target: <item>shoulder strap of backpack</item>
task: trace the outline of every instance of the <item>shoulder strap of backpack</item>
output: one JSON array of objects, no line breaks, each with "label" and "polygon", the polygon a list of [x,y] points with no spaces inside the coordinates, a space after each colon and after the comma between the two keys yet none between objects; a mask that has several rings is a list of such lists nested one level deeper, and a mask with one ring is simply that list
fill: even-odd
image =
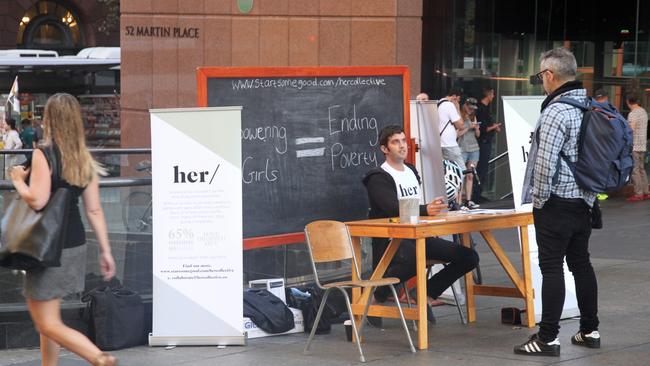
[{"label": "shoulder strap of backpack", "polygon": [[579,102],[572,98],[566,97],[562,97],[557,100],[551,103],[551,104],[560,103],[567,104],[575,107],[585,112],[589,110],[590,110],[590,105],[589,101],[585,104]]},{"label": "shoulder strap of backpack", "polygon": [[[446,129],[449,125],[451,123],[451,119],[450,121],[448,121],[444,127],[440,132],[439,135],[441,136]],[[443,99],[439,101],[438,100],[437,107],[440,107],[440,105],[446,102],[450,102],[450,103],[452,102],[446,99]]]},{"label": "shoulder strap of backpack", "polygon": [[[559,180],[559,172],[561,165],[561,160],[564,160],[571,172],[575,178],[575,166],[573,162],[571,162],[569,158],[565,155],[563,151],[560,151],[560,158],[558,158],[556,165],[556,170],[552,178],[552,185],[556,185]],[[534,132],[537,145],[539,146],[540,138],[539,133],[539,129],[535,129],[535,134]]]},{"label": "shoulder strap of backpack", "polygon": [[448,121],[442,130],[439,135],[441,136],[446,129],[451,123],[451,121]]},{"label": "shoulder strap of backpack", "polygon": [[[573,98],[566,97],[562,97],[553,103],[562,103],[570,105],[579,109],[583,112],[591,111],[591,98],[588,98],[586,104],[581,103]],[[565,152],[560,151],[560,155],[567,165],[572,173],[575,178],[575,164],[563,153]]]}]

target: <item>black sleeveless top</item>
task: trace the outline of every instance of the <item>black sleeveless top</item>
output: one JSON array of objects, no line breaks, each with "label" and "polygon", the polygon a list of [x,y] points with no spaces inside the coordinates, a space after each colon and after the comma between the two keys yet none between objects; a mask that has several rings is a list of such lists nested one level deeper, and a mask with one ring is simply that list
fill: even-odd
[{"label": "black sleeveless top", "polygon": [[83,245],[86,241],[85,232],[79,208],[79,198],[85,189],[85,187],[79,187],[70,184],[59,175],[62,170],[61,165],[60,150],[54,145],[51,147],[39,148],[44,154],[49,165],[51,165],[52,157],[49,156],[51,151],[56,155],[55,160],[58,164],[58,170],[59,174],[52,176],[51,193],[54,193],[59,187],[67,188],[71,191],[69,207],[67,217],[66,240],[63,247],[64,249],[71,248]]}]

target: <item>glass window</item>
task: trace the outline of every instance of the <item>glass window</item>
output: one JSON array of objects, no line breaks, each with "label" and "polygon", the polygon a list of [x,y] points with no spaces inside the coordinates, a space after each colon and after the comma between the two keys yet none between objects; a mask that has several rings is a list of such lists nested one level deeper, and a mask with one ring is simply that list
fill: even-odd
[{"label": "glass window", "polygon": [[64,44],[64,40],[65,36],[59,27],[55,25],[46,23],[39,25],[37,29],[34,30],[34,35],[31,41],[35,44],[52,45],[60,45]]},{"label": "glass window", "polygon": [[51,1],[41,1],[25,12],[19,24],[17,39],[17,44],[25,48],[64,49],[79,49],[83,47],[83,35],[81,31],[78,18],[72,10],[59,3]]}]

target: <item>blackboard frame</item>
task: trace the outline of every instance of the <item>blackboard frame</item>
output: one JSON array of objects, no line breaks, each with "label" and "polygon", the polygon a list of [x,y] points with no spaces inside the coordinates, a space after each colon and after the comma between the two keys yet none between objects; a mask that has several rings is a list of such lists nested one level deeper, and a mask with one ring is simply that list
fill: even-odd
[{"label": "blackboard frame", "polygon": [[[197,83],[197,107],[208,107],[208,80],[212,78],[233,78],[240,77],[244,78],[265,77],[326,77],[375,76],[401,76],[403,89],[403,108],[404,114],[402,123],[409,143],[409,155],[407,161],[415,162],[415,154],[414,143],[410,136],[409,94],[410,82],[408,66],[343,66],[341,67],[198,67],[196,71]],[[248,238],[243,243],[244,250],[305,242],[304,232],[282,234]]]}]

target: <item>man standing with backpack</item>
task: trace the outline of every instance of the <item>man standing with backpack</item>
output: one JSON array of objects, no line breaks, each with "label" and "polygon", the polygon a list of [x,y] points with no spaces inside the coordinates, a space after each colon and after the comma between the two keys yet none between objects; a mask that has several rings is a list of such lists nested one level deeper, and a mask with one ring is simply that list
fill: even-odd
[{"label": "man standing with backpack", "polygon": [[650,193],[648,187],[648,181],[645,169],[645,158],[647,146],[647,133],[648,115],[645,109],[640,106],[638,98],[635,94],[629,94],[626,98],[626,103],[630,110],[628,120],[633,131],[633,147],[634,167],[631,178],[634,188],[634,195],[630,196],[627,201],[632,202],[650,199]]},{"label": "man standing with backpack", "polygon": [[515,354],[546,356],[560,356],[559,322],[563,309],[565,297],[565,285],[563,267],[565,257],[575,280],[577,298],[581,316],[579,332],[570,338],[573,344],[594,348],[600,348],[600,336],[598,332],[597,280],[590,261],[588,248],[592,225],[591,208],[594,204],[596,193],[582,188],[577,184],[572,171],[567,162],[576,163],[578,159],[578,141],[584,113],[582,109],[563,102],[556,102],[561,98],[569,98],[583,105],[587,104],[587,95],[582,83],[576,80],[577,65],[574,55],[564,48],[556,48],[542,54],[540,60],[540,72],[532,77],[531,82],[540,80],[548,96],[544,101],[529,154],[529,159],[524,180],[523,203],[533,202],[533,213],[539,256],[539,264],[542,275],[542,315],[538,333],[532,335],[528,341],[514,348]]}]

